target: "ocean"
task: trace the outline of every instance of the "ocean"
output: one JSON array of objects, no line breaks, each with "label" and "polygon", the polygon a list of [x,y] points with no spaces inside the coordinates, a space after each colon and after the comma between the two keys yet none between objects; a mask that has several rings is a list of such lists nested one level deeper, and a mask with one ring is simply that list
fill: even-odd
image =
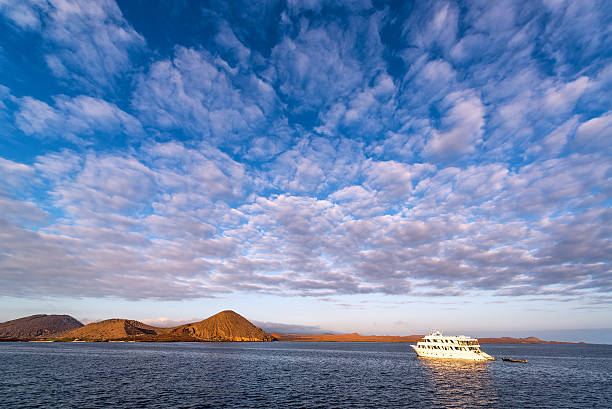
[{"label": "ocean", "polygon": [[[407,343],[335,343],[301,342],[245,343],[0,343],[0,408],[38,407],[45,408],[171,408],[521,408],[612,408],[612,345],[541,345],[483,344],[482,349],[499,359],[491,362],[469,362],[417,358]],[[507,356],[530,360],[527,364],[505,362],[500,359]]]}]

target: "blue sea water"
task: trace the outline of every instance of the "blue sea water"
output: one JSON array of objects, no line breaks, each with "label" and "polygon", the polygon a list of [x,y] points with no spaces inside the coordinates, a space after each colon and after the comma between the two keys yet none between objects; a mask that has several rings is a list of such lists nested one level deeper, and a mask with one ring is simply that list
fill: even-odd
[{"label": "blue sea water", "polygon": [[407,343],[351,343],[276,342],[272,343],[0,343],[0,407],[17,408],[30,407],[53,408],[151,407],[212,408],[444,408],[612,408],[612,345],[538,345],[484,344],[482,349],[498,358],[509,356],[530,360],[527,364],[505,362],[501,360],[481,363],[417,358]]}]

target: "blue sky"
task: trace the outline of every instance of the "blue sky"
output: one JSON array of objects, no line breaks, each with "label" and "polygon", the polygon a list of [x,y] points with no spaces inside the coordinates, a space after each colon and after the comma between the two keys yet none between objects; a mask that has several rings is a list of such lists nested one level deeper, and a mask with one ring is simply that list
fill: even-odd
[{"label": "blue sky", "polygon": [[0,0],[0,321],[36,312],[69,313],[85,321],[120,316],[159,324],[199,319],[229,307],[256,321],[365,333],[412,334],[435,328],[484,334],[531,335],[541,331],[612,328],[611,218],[612,174],[612,4],[605,1],[357,1],[171,2],[92,0]]}]

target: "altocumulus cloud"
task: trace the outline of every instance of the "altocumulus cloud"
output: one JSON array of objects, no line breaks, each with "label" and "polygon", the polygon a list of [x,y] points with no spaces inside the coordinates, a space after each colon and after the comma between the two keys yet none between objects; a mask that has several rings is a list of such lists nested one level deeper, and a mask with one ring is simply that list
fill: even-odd
[{"label": "altocumulus cloud", "polygon": [[[468,2],[440,1],[418,6],[363,2],[281,2],[259,6],[234,4],[220,8],[196,5],[202,23],[191,34],[174,32],[161,39],[154,24],[143,22],[128,2],[42,1],[0,1],[1,57],[14,61],[0,72],[0,123],[6,124],[0,147],[0,296],[114,296],[129,299],[175,299],[214,297],[235,292],[326,297],[349,294],[388,294],[420,297],[490,295],[568,300],[589,296],[593,303],[609,303],[612,172],[610,10],[607,2]],[[148,17],[179,26],[194,8],[156,4]],[[31,47],[20,64],[15,47],[28,43]]]}]

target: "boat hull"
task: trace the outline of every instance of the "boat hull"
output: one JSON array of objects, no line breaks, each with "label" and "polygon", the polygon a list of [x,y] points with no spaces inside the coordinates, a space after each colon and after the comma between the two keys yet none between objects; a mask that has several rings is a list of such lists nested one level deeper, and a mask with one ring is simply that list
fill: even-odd
[{"label": "boat hull", "polygon": [[441,350],[430,350],[422,348],[419,348],[415,345],[411,345],[419,357],[433,358],[448,359],[459,359],[477,361],[481,361],[494,360],[494,358],[489,355],[482,352],[480,354],[471,351]]}]

